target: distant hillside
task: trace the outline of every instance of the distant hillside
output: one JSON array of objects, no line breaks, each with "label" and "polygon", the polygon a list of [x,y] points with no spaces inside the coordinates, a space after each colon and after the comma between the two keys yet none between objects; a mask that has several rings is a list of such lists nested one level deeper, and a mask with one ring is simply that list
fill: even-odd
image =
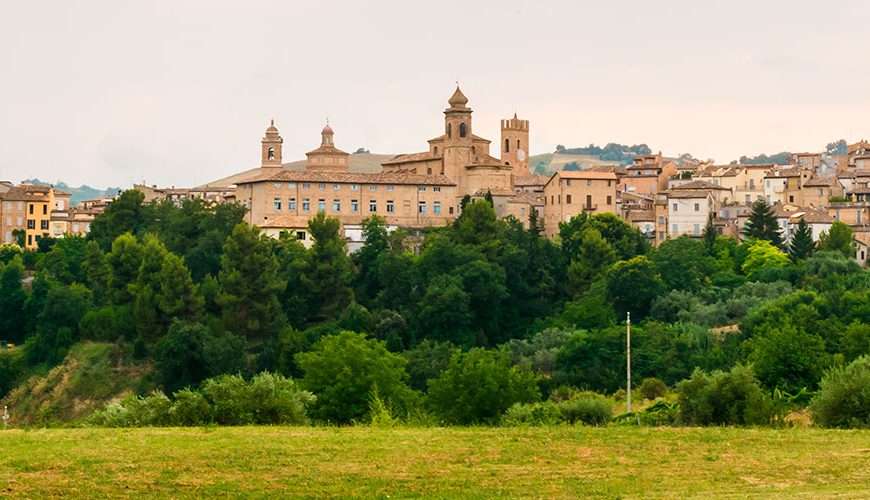
[{"label": "distant hillside", "polygon": [[120,188],[109,188],[101,190],[85,185],[77,187],[72,187],[61,181],[54,183],[45,182],[38,179],[28,179],[21,182],[35,185],[52,186],[61,190],[69,192],[72,196],[71,201],[72,205],[76,205],[84,200],[97,198],[111,194],[117,194]]}]

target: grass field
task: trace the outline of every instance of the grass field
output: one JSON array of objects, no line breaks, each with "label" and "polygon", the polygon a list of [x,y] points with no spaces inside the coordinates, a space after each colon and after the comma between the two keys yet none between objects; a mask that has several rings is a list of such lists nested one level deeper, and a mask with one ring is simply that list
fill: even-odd
[{"label": "grass field", "polygon": [[870,498],[870,431],[778,430],[715,428],[700,429],[611,427],[497,428],[259,428],[9,430],[0,433],[0,496],[161,496],[166,497],[233,496],[397,497],[420,496],[459,497],[536,497],[559,498],[598,497],[821,497]]}]

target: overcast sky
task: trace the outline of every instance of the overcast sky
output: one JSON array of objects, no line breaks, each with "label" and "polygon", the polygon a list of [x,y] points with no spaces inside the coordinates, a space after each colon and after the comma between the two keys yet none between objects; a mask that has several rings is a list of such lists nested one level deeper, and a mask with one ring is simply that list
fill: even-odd
[{"label": "overcast sky", "polygon": [[427,139],[441,134],[444,108],[458,78],[474,112],[474,133],[498,141],[500,120],[515,113],[531,121],[531,154],[553,151],[557,144],[646,143],[670,156],[686,152],[725,163],[744,154],[821,149],[829,140],[870,138],[870,2],[862,1],[686,1],[409,1],[155,1],[149,2],[0,0],[0,178],[16,181],[29,177],[100,187],[129,185],[135,181],[180,186],[200,184],[258,165],[260,137],[273,117],[285,140],[284,161],[299,159],[319,144],[319,132],[328,114],[339,147],[350,152],[362,146],[380,154],[425,151]]}]

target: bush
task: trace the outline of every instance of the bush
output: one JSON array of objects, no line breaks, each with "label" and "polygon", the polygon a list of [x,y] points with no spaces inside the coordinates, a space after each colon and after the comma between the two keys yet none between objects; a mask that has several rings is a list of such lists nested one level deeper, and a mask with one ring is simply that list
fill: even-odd
[{"label": "bush", "polygon": [[88,424],[106,427],[144,427],[168,425],[170,417],[170,411],[172,404],[165,394],[159,391],[155,391],[145,398],[134,395],[130,395],[120,402],[108,405],[105,409],[96,412],[86,420]]},{"label": "bush", "polygon": [[190,389],[183,389],[178,391],[173,395],[175,400],[170,410],[170,421],[172,425],[185,426],[192,426],[199,425],[211,421],[210,412],[210,406],[201,393]]},{"label": "bush", "polygon": [[710,374],[700,369],[695,370],[690,379],[680,382],[677,386],[680,407],[679,414],[681,423],[693,425],[758,425],[769,424],[773,416],[773,404],[771,398],[762,389],[751,367],[738,364],[728,372],[715,371]]},{"label": "bush", "polygon": [[579,422],[589,425],[604,425],[609,421],[612,415],[612,405],[610,400],[603,396],[596,394],[588,394],[577,398],[562,402],[558,406],[560,413],[565,421],[571,424]]},{"label": "bush", "polygon": [[657,378],[651,377],[653,378],[645,378],[638,389],[645,399],[650,400],[654,400],[665,395],[667,392],[667,386],[664,382]]},{"label": "bush", "polygon": [[517,402],[527,403],[536,401],[540,399],[536,376],[528,370],[511,365],[509,356],[505,353],[477,348],[465,353],[458,352],[452,357],[449,367],[437,378],[430,381],[427,399],[431,410],[442,417],[445,422],[455,424],[495,423],[505,411]]},{"label": "bush", "polygon": [[865,355],[845,366],[834,367],[827,372],[820,383],[820,388],[810,407],[814,423],[823,427],[852,428],[870,428],[870,356]]},{"label": "bush", "polygon": [[508,426],[527,425],[537,426],[542,425],[552,425],[564,422],[564,420],[558,406],[550,401],[540,403],[516,403],[507,410],[502,418],[502,425]]}]

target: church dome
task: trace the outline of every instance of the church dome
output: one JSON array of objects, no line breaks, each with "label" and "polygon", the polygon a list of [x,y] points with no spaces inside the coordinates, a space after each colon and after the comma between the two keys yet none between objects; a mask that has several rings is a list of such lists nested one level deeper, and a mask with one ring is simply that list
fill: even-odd
[{"label": "church dome", "polygon": [[325,135],[334,135],[334,131],[328,124],[323,128],[321,133]]},{"label": "church dome", "polygon": [[275,127],[274,120],[271,120],[270,125],[267,129],[266,131],[269,132],[273,132],[277,133],[278,131],[279,130]]},{"label": "church dome", "polygon": [[465,96],[462,92],[458,86],[457,86],[456,90],[450,98],[448,102],[451,106],[463,106],[467,104],[469,99]]}]

